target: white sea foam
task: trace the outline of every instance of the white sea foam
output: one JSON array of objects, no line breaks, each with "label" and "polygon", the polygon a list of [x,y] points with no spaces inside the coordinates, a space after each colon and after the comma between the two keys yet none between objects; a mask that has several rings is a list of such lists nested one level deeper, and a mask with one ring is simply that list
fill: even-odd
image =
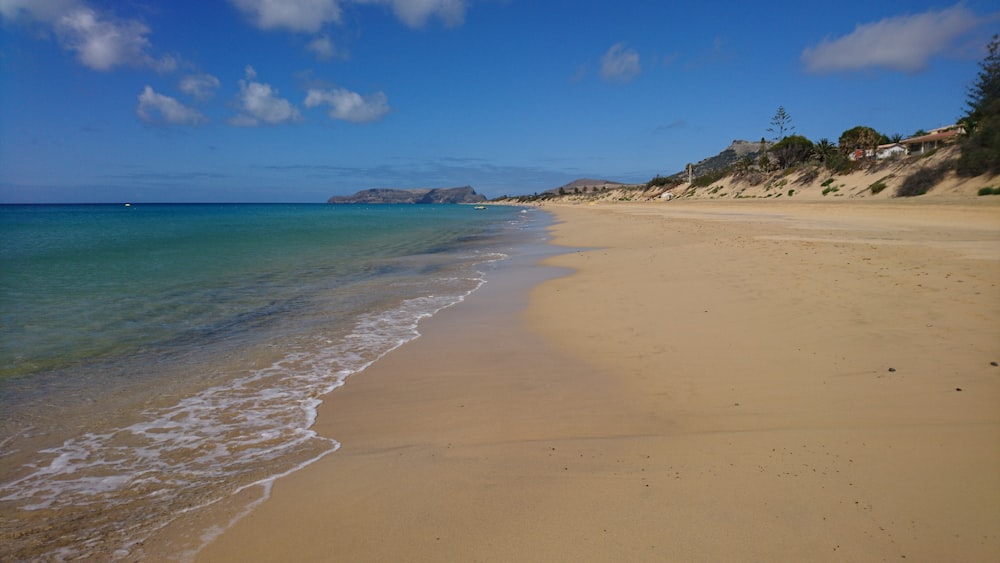
[{"label": "white sea foam", "polygon": [[[454,278],[454,287],[465,289],[410,299],[389,310],[360,316],[349,335],[332,343],[325,335],[300,344],[268,368],[247,372],[224,384],[213,386],[167,407],[144,410],[138,422],[103,433],[88,433],[65,441],[61,446],[46,450],[15,479],[0,485],[0,501],[14,505],[29,519],[32,512],[45,513],[53,510],[86,513],[89,529],[79,532],[80,541],[55,545],[43,558],[53,560],[98,557],[98,547],[110,558],[128,557],[151,534],[184,513],[207,506],[254,486],[262,486],[262,495],[234,519],[233,523],[267,498],[274,480],[303,468],[339,448],[339,442],[311,430],[323,397],[388,353],[419,336],[419,321],[459,302],[486,282],[481,271],[477,278]],[[211,541],[221,530],[207,532],[203,543]],[[494,254],[479,261],[499,261],[504,255]],[[123,527],[123,514],[131,520]]]}]

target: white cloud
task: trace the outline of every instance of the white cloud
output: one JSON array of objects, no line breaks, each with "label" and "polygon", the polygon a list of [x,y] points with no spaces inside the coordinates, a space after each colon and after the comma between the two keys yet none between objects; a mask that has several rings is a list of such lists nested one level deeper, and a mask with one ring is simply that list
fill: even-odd
[{"label": "white cloud", "polygon": [[287,100],[279,97],[277,92],[269,84],[257,82],[253,80],[256,76],[256,72],[249,64],[246,68],[247,79],[239,81],[240,89],[239,102],[242,113],[228,121],[231,125],[253,127],[262,124],[272,125],[301,121],[301,113]]},{"label": "white cloud", "polygon": [[140,119],[149,123],[175,125],[198,125],[207,121],[207,117],[195,109],[184,105],[175,99],[155,92],[148,84],[138,98],[138,104],[136,108],[136,113]]},{"label": "white cloud", "polygon": [[328,36],[325,35],[314,38],[306,47],[307,50],[314,53],[319,60],[328,60],[333,58],[337,55],[337,51]]},{"label": "white cloud", "polygon": [[151,30],[138,20],[123,20],[107,14],[100,13],[78,0],[0,0],[0,14],[6,19],[14,20],[24,17],[51,26],[60,44],[66,49],[74,52],[81,63],[94,70],[107,71],[120,66],[148,67],[163,72],[176,70],[177,60],[167,55],[157,59],[148,54],[151,44],[147,37]]},{"label": "white cloud", "polygon": [[410,27],[417,28],[423,27],[432,16],[437,16],[447,26],[451,27],[461,25],[464,21],[466,5],[465,0],[354,0],[360,3],[367,3],[391,6],[395,15],[405,24]]},{"label": "white cloud", "polygon": [[0,0],[0,15],[9,20],[13,20],[23,16],[37,21],[52,22],[60,15],[70,10],[77,4],[77,0]]},{"label": "white cloud", "polygon": [[229,0],[233,4],[252,20],[255,25],[262,29],[274,29],[281,28],[292,31],[314,33],[319,31],[323,25],[329,22],[340,22],[341,12],[338,0]]},{"label": "white cloud", "polygon": [[247,16],[255,26],[261,29],[283,29],[295,32],[318,33],[326,23],[341,22],[341,5],[350,3],[387,6],[391,8],[396,17],[406,25],[413,28],[421,28],[433,17],[437,17],[448,27],[458,26],[464,22],[467,0],[229,0],[233,5]]},{"label": "white cloud", "polygon": [[326,105],[330,107],[328,114],[331,118],[359,123],[375,121],[387,114],[390,110],[385,93],[379,92],[366,96],[344,89],[339,88],[330,90],[309,89],[304,104],[308,108]]},{"label": "white cloud", "polygon": [[626,82],[630,80],[640,73],[641,69],[639,55],[636,51],[625,47],[625,43],[617,43],[610,48],[601,59],[601,66],[600,75],[606,79]]},{"label": "white cloud", "polygon": [[814,48],[805,48],[800,57],[810,72],[850,71],[871,67],[880,67],[907,72],[916,72],[925,69],[930,58],[942,52],[958,37],[978,25],[977,17],[962,5],[958,5],[939,11],[930,10],[924,13],[886,18],[875,23],[859,24],[852,33],[833,40],[826,39]]},{"label": "white cloud", "polygon": [[184,76],[179,83],[180,90],[186,94],[200,100],[208,99],[214,96],[215,92],[221,85],[219,79],[210,74],[204,73]]},{"label": "white cloud", "polygon": [[106,71],[118,66],[141,66],[154,68],[161,71],[173,71],[176,67],[176,61],[171,57],[155,59],[147,53],[151,45],[146,36],[151,31],[147,26],[136,20],[117,20],[102,16],[92,9],[81,6],[58,18],[54,26],[59,41],[66,48],[76,52],[78,60],[86,66],[96,70]]}]

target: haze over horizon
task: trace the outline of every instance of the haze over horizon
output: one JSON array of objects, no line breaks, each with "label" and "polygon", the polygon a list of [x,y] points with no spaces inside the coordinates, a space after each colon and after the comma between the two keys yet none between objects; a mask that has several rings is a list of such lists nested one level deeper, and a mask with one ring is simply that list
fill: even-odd
[{"label": "haze over horizon", "polygon": [[736,2],[711,2],[679,6],[635,0],[567,4],[516,0],[234,0],[200,3],[90,0],[0,0],[0,203],[155,202],[316,202],[374,187],[416,188],[470,185],[488,197],[537,193],[583,177],[639,183],[718,153],[735,139],[760,140],[779,106],[786,108],[798,135],[835,142],[844,130],[863,124],[891,136],[952,124],[965,113],[966,94],[1000,19],[995,2],[885,1],[858,10],[801,3],[772,9]]}]

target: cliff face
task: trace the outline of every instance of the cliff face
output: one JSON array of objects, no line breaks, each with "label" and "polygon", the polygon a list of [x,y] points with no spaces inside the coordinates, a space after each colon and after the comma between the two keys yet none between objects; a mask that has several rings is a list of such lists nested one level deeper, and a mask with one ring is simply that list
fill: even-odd
[{"label": "cliff face", "polygon": [[364,190],[358,192],[350,196],[335,196],[328,199],[328,203],[335,204],[431,204],[458,203],[477,203],[486,201],[485,196],[476,193],[470,185],[462,187],[426,189],[391,189],[383,188]]},{"label": "cliff face", "polygon": [[[741,140],[734,140],[732,144],[717,155],[704,159],[693,165],[693,173],[695,177],[723,169],[733,164],[745,156],[755,157],[763,149],[765,149],[774,144],[766,141],[764,143]],[[674,176],[686,181],[686,170],[678,173]]]}]

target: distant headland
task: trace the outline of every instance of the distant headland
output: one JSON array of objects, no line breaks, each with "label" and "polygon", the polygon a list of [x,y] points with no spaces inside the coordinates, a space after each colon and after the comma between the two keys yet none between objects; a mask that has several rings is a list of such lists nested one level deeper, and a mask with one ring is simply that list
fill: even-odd
[{"label": "distant headland", "polygon": [[477,193],[470,185],[461,187],[421,189],[403,189],[381,188],[363,190],[349,196],[335,196],[328,199],[327,203],[334,204],[441,204],[478,203],[486,201],[486,197]]}]

